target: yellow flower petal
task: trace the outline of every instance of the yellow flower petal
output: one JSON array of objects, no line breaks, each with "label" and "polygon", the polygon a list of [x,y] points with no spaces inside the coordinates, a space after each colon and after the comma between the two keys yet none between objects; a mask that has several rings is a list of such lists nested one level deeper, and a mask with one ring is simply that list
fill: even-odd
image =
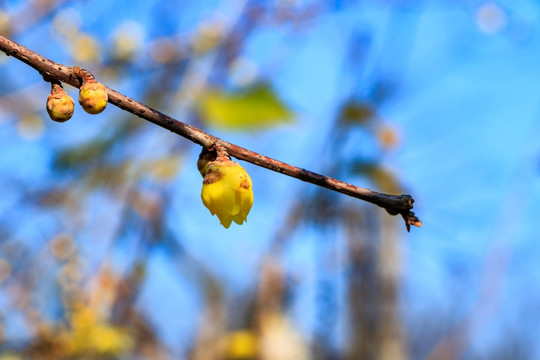
[{"label": "yellow flower petal", "polygon": [[225,228],[229,228],[232,221],[238,224],[242,224],[246,220],[253,203],[252,181],[246,171],[237,163],[229,160],[225,161],[218,161],[216,160],[208,163],[204,168],[205,169],[203,185],[201,196],[203,203],[210,211],[213,215],[217,215],[221,223]]}]

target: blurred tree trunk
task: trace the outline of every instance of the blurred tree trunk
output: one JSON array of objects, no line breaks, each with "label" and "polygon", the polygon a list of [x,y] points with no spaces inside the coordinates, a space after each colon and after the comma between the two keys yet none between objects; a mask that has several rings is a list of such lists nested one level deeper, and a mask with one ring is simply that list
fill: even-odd
[{"label": "blurred tree trunk", "polygon": [[378,275],[381,285],[381,304],[378,358],[382,360],[394,360],[407,359],[406,350],[402,320],[399,307],[399,285],[401,278],[401,253],[399,247],[397,226],[400,225],[395,218],[389,218],[385,212],[378,211],[382,222],[379,252],[379,268]]},{"label": "blurred tree trunk", "polygon": [[359,210],[349,210],[345,220],[348,242],[348,258],[349,270],[347,282],[348,310],[350,322],[348,347],[345,358],[350,360],[367,359],[396,360],[405,359],[406,355],[398,303],[398,293],[397,289],[401,270],[399,252],[396,243],[397,232],[395,219],[387,219],[377,211],[372,209]]}]

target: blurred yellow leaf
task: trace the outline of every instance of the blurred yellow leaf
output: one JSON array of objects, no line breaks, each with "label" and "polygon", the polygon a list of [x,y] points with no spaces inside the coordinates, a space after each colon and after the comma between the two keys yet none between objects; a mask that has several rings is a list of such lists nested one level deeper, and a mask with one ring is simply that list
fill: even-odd
[{"label": "blurred yellow leaf", "polygon": [[69,321],[72,328],[77,331],[89,328],[93,326],[97,323],[97,315],[94,310],[86,306],[82,305],[77,305],[72,312],[69,317]]},{"label": "blurred yellow leaf", "polygon": [[97,353],[110,354],[119,354],[128,350],[133,346],[133,342],[130,336],[122,329],[105,324],[100,324],[92,329],[91,336],[92,343]]},{"label": "blurred yellow leaf", "polygon": [[60,11],[53,17],[53,26],[56,32],[68,39],[72,39],[77,36],[82,22],[81,15],[78,11],[71,7]]},{"label": "blurred yellow leaf", "polygon": [[257,339],[253,332],[245,330],[239,330],[226,335],[224,339],[225,353],[227,359],[252,359],[256,357],[258,349]]},{"label": "blurred yellow leaf", "polygon": [[142,41],[144,29],[140,23],[133,21],[128,21],[119,25],[116,30],[113,38],[112,51],[112,55],[116,60],[123,61],[129,61],[136,55],[142,44],[143,40]]},{"label": "blurred yellow leaf", "polygon": [[177,156],[169,156],[150,161],[143,166],[144,170],[150,174],[157,180],[165,181],[170,180],[176,175],[179,169],[180,164],[179,160]]},{"label": "blurred yellow leaf", "polygon": [[386,193],[394,194],[398,194],[404,192],[401,185],[396,177],[392,172],[378,164],[372,163],[359,163],[354,166],[354,172],[362,174],[366,176],[374,183],[378,190],[382,191]]},{"label": "blurred yellow leaf", "polygon": [[82,62],[95,62],[99,60],[100,52],[99,45],[97,41],[91,36],[87,34],[80,34],[76,36],[72,45],[72,55],[75,61]]},{"label": "blurred yellow leaf", "polygon": [[17,123],[17,129],[20,135],[23,139],[30,140],[35,140],[40,139],[44,132],[44,122],[42,117],[36,114],[28,114],[22,116]]},{"label": "blurred yellow leaf", "polygon": [[207,52],[213,49],[218,46],[225,34],[225,24],[221,20],[217,19],[213,19],[213,20],[201,23],[198,28],[193,39],[192,48],[193,46],[193,51],[197,54],[202,54]]},{"label": "blurred yellow leaf", "polygon": [[22,358],[14,353],[10,352],[6,352],[1,354],[0,355],[0,360],[21,360]]},{"label": "blurred yellow leaf", "polygon": [[62,334],[61,337],[68,353],[72,355],[79,354],[119,355],[128,351],[133,347],[133,340],[127,331],[119,327],[113,326],[102,320],[100,315],[93,308],[83,305],[77,305],[73,310],[69,317],[70,329]]},{"label": "blurred yellow leaf", "polygon": [[376,184],[378,188],[387,193],[394,194],[399,194],[403,192],[402,188],[400,184],[395,175],[386,169],[379,167],[374,167],[369,174],[373,182]]},{"label": "blurred yellow leaf", "polygon": [[225,92],[217,89],[209,90],[204,94],[199,104],[198,112],[203,121],[210,125],[225,128],[247,130],[258,130],[281,124],[292,120],[293,114],[274,92],[267,84],[258,84],[238,92]]}]

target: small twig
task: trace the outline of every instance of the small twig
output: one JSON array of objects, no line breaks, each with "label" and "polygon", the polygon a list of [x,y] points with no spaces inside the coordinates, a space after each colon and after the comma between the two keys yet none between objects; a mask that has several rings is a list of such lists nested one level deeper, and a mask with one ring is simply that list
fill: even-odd
[{"label": "small twig", "polygon": [[[389,214],[394,215],[400,214],[405,221],[406,226],[409,231],[411,225],[420,227],[422,224],[412,211],[414,199],[409,195],[392,195],[380,193],[364,188],[359,187],[276,160],[238,146],[211,135],[195,127],[179,121],[128,97],[112,89],[107,88],[108,102],[122,109],[162,127],[206,148],[217,145],[225,149],[229,155],[267,169],[280,173],[375,204],[385,209]],[[43,76],[48,79],[52,78],[78,88],[82,85],[80,74],[81,70],[77,67],[68,67],[54,62],[12,41],[4,36],[0,36],[0,50],[8,55],[14,57],[35,69]]]}]

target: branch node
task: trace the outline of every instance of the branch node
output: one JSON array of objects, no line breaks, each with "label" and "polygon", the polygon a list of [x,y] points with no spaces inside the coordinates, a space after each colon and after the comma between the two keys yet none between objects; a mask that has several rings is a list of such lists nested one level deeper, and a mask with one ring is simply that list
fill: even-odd
[{"label": "branch node", "polygon": [[399,214],[403,217],[407,230],[410,231],[410,226],[422,227],[422,223],[411,210],[413,207],[414,200],[411,195],[405,194],[399,195],[400,203],[386,206],[380,204],[389,214],[394,216]]},{"label": "branch node", "polygon": [[73,74],[84,84],[84,83],[89,82],[96,81],[94,75],[89,72],[88,70],[82,69],[78,66],[75,66],[71,69],[73,70]]},{"label": "branch node", "polygon": [[213,148],[214,146],[216,153],[217,151],[217,156],[216,160],[221,161],[228,160],[232,159],[231,158],[226,149],[222,141],[218,140],[214,143]]},{"label": "branch node", "polygon": [[63,91],[63,87],[61,83],[57,80],[55,79],[53,79],[50,81],[51,85],[51,94],[54,95],[58,93]]}]

